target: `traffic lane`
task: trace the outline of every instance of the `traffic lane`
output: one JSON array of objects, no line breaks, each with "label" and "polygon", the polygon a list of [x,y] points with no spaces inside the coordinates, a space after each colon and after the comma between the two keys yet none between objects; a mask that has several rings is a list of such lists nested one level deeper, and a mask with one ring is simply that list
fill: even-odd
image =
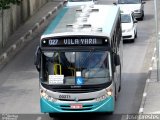
[{"label": "traffic lane", "polygon": [[[6,118],[10,119],[27,120],[111,120],[109,119],[116,120],[127,120],[126,118],[128,117],[124,115],[123,116],[121,115],[117,115],[111,116],[113,115],[108,115],[108,117],[104,117],[106,116],[101,114],[96,113],[88,114],[62,114],[61,112],[60,116],[54,117],[55,118],[51,118],[46,114],[15,114],[9,113],[11,114],[4,114],[0,115],[0,118],[4,119]],[[124,117],[123,118],[123,119],[120,118]]]},{"label": "traffic lane", "polygon": [[148,70],[151,58],[148,54],[153,52],[150,52],[154,50],[153,46],[150,44],[153,44],[154,26],[154,19],[153,15],[154,11],[153,6],[153,1],[152,1],[145,3],[145,16],[143,21],[138,21],[138,23],[137,27],[138,33],[137,38],[134,43],[130,42],[124,42],[123,52],[124,58],[123,64],[122,81],[122,89],[119,95],[118,99],[116,103],[116,107],[115,114],[129,114],[138,113],[144,88],[145,82],[147,78]]},{"label": "traffic lane", "polygon": [[19,52],[19,54],[14,57],[6,66],[3,70],[0,71],[1,80],[0,81],[3,81],[3,84],[0,84],[0,108],[4,108],[2,109],[0,109],[0,113],[40,113],[39,100],[39,85],[38,72],[37,72],[33,63],[34,59],[34,53],[36,49],[37,43],[38,45],[39,38],[31,42]]},{"label": "traffic lane", "polygon": [[25,47],[22,48],[7,64],[4,68],[0,70],[0,99],[0,108],[4,109],[0,109],[0,113],[32,113],[30,114],[36,113],[40,113],[40,107],[39,82],[39,75],[34,65],[34,57],[36,49],[39,44],[40,37],[44,31],[44,30],[48,25],[52,19],[53,19],[55,14],[47,20],[43,25],[39,27],[39,30],[35,32],[32,36],[30,41],[26,43]]},{"label": "traffic lane", "polygon": [[109,114],[105,113],[107,114],[103,113],[105,114],[99,113],[84,113],[76,114],[78,113],[75,114],[72,113],[68,114],[61,114],[57,116],[54,118],[52,119],[55,120],[121,120],[122,116],[123,115],[113,115]]},{"label": "traffic lane", "polygon": [[147,71],[142,70],[143,66],[143,63],[146,51],[147,43],[142,45],[139,45],[137,41],[134,43],[130,43],[124,44],[124,60],[122,74],[122,88],[120,93],[116,102],[116,105],[115,114],[129,114],[138,113],[139,108],[144,87],[145,84],[144,84],[147,77]]}]

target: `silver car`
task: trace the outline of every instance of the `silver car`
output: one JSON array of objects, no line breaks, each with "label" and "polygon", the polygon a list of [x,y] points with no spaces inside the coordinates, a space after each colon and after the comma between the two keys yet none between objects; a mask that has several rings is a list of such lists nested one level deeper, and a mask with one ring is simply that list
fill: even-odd
[{"label": "silver car", "polygon": [[144,4],[146,3],[141,0],[117,0],[117,3],[113,3],[119,6],[122,12],[123,11],[125,10],[126,12],[126,10],[131,12],[135,12],[134,13],[135,18],[140,18],[138,19],[143,20],[144,16]]}]

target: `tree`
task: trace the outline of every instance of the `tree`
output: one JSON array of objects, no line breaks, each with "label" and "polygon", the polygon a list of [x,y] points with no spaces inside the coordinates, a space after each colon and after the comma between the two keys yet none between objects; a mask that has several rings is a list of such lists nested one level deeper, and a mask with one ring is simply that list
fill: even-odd
[{"label": "tree", "polygon": [[2,47],[4,47],[3,33],[3,17],[4,11],[2,10],[9,9],[12,4],[15,4],[20,5],[20,4],[22,0],[0,0],[0,7],[2,19]]}]

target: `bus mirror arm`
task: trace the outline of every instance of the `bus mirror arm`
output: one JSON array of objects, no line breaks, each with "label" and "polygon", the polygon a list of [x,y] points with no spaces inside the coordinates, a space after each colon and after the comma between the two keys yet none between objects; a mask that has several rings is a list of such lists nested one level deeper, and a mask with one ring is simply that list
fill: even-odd
[{"label": "bus mirror arm", "polygon": [[38,72],[40,71],[40,66],[41,52],[40,47],[38,45],[36,52],[35,52],[34,65],[35,65]]}]

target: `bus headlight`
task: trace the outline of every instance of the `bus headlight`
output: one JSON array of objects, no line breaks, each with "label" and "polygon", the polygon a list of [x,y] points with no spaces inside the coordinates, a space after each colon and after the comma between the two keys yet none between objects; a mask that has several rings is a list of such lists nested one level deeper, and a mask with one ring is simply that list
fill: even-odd
[{"label": "bus headlight", "polygon": [[106,89],[106,93],[100,97],[96,98],[96,101],[99,101],[97,102],[105,100],[107,97],[112,96],[113,92],[113,90],[111,89]]},{"label": "bus headlight", "polygon": [[41,89],[40,92],[41,99],[43,97],[45,99],[51,102],[54,102],[58,100],[46,94],[46,91]]},{"label": "bus headlight", "polygon": [[113,90],[111,89],[106,89],[106,93],[108,96],[112,96],[113,92]]},{"label": "bus headlight", "polygon": [[102,101],[108,97],[107,93],[106,95],[104,95],[95,99],[95,100],[99,102],[100,101]]},{"label": "bus headlight", "polygon": [[113,92],[109,91],[107,92],[108,96],[111,96],[113,94],[111,93]]}]

